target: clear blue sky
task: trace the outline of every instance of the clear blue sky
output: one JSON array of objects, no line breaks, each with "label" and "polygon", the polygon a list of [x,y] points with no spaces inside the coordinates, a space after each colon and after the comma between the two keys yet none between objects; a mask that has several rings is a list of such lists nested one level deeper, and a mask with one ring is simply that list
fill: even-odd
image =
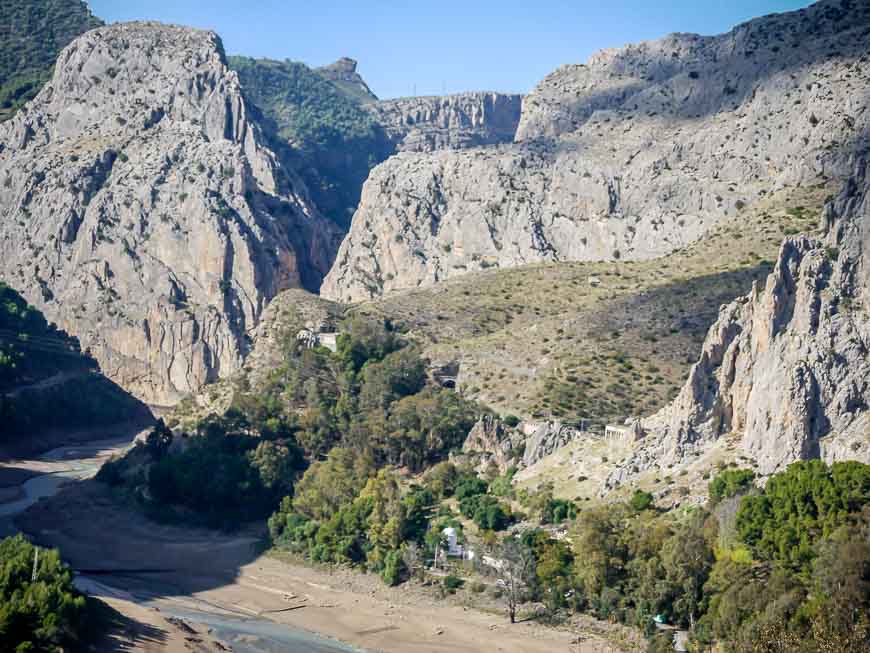
[{"label": "clear blue sky", "polygon": [[107,22],[148,19],[213,29],[221,35],[228,53],[302,61],[317,67],[347,55],[359,61],[359,70],[377,95],[384,98],[416,94],[436,94],[469,90],[528,91],[548,73],[563,63],[581,63],[596,50],[663,36],[672,32],[720,33],[745,20],[763,14],[792,10],[810,5],[809,1],[789,0],[449,0],[402,2],[391,0],[89,0],[93,12]]}]

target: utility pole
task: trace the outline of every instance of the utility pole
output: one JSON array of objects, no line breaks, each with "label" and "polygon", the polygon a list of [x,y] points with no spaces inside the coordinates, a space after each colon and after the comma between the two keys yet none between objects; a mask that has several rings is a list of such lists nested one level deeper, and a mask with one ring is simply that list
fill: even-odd
[{"label": "utility pole", "polygon": [[32,578],[31,583],[35,583],[37,579],[38,570],[38,566],[39,548],[34,546],[34,557],[32,574]]}]

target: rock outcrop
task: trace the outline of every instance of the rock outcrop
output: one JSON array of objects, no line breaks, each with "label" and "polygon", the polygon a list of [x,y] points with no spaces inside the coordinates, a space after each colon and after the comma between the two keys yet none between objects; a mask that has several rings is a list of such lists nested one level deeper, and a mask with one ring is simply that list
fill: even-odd
[{"label": "rock outcrop", "polygon": [[414,97],[381,101],[367,107],[381,126],[392,149],[396,152],[430,152],[447,149],[465,149],[479,146],[513,142],[521,116],[522,96],[514,94],[472,92],[446,96]]},{"label": "rock outcrop", "polygon": [[849,458],[870,462],[870,237],[870,173],[866,155],[855,162],[855,171],[840,195],[827,206],[825,217],[828,229],[826,241],[797,236],[784,241],[778,261],[765,286],[723,308],[682,391],[672,404],[644,422],[648,441],[611,478],[611,484],[626,480],[630,466],[635,471],[684,463],[722,437],[733,436],[740,451],[755,462],[762,476],[778,472],[794,460],[820,458],[828,462]]},{"label": "rock outcrop", "polygon": [[350,96],[362,102],[377,102],[378,98],[371,90],[363,78],[357,71],[358,62],[348,57],[343,57],[332,64],[315,69],[316,72]]},{"label": "rock outcrop", "polygon": [[519,462],[522,458],[524,447],[524,435],[519,431],[508,426],[499,418],[490,414],[484,414],[470,431],[462,447],[462,453],[475,460],[478,471],[483,472],[493,465],[500,474],[504,474],[510,466]]},{"label": "rock outcrop", "polygon": [[545,79],[523,101],[522,119],[513,145],[457,151],[399,154],[377,167],[367,181],[351,229],[321,290],[328,298],[357,301],[392,290],[420,286],[488,267],[506,267],[542,261],[644,259],[660,256],[693,242],[726,216],[750,207],[774,189],[847,178],[852,153],[866,144],[870,127],[870,59],[866,45],[870,32],[870,6],[865,2],[826,0],[804,10],[752,20],[717,38],[678,33],[659,40],[597,53],[584,65],[563,66]]},{"label": "rock outcrop", "polygon": [[214,33],[151,23],[130,23],[96,29],[77,39],[61,53],[51,82],[12,121],[0,126],[0,276],[91,350],[107,376],[149,403],[167,404],[238,367],[249,346],[249,338],[267,302],[282,289],[295,286],[316,289],[332,261],[339,232],[310,204],[304,184],[281,168],[248,110],[235,73],[228,70],[219,38]]},{"label": "rock outcrop", "polygon": [[526,437],[525,448],[522,461],[525,468],[530,466],[582,436],[583,432],[576,428],[558,421],[546,421],[538,423],[525,423],[521,425],[521,430]]}]

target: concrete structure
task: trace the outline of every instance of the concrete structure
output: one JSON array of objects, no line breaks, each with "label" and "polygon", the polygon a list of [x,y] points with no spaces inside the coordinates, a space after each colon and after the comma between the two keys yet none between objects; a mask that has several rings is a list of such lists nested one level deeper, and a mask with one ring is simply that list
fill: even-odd
[{"label": "concrete structure", "polygon": [[622,425],[606,425],[604,438],[607,441],[635,442],[643,438],[644,432],[639,420],[626,420],[626,424]]},{"label": "concrete structure", "polygon": [[305,347],[310,349],[317,346],[321,346],[326,348],[333,352],[337,352],[337,333],[317,333],[311,329],[305,328],[298,332],[296,337],[298,341],[302,342]]}]

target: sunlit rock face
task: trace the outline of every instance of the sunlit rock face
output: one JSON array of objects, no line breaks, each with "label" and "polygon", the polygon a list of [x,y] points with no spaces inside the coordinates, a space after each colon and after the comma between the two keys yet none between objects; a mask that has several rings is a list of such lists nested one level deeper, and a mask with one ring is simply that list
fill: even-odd
[{"label": "sunlit rock face", "polygon": [[856,153],[866,146],[868,134],[870,6],[834,0],[795,12],[758,18],[715,38],[684,34],[597,53],[584,65],[563,66],[543,80],[524,100],[514,144],[454,151],[404,152],[372,170],[350,229],[321,291],[331,299],[357,301],[395,290],[427,285],[476,270],[546,261],[651,259],[689,245],[728,216],[745,209],[779,188],[847,179]]},{"label": "sunlit rock face", "polygon": [[285,287],[317,288],[330,265],[341,234],[310,203],[303,183],[280,168],[246,107],[236,75],[228,70],[219,37],[209,32],[146,22],[101,27],[80,37],[61,53],[52,80],[26,108],[0,127],[0,277],[89,347],[109,377],[150,403],[167,404],[238,367],[249,346],[249,336],[269,299]]}]

